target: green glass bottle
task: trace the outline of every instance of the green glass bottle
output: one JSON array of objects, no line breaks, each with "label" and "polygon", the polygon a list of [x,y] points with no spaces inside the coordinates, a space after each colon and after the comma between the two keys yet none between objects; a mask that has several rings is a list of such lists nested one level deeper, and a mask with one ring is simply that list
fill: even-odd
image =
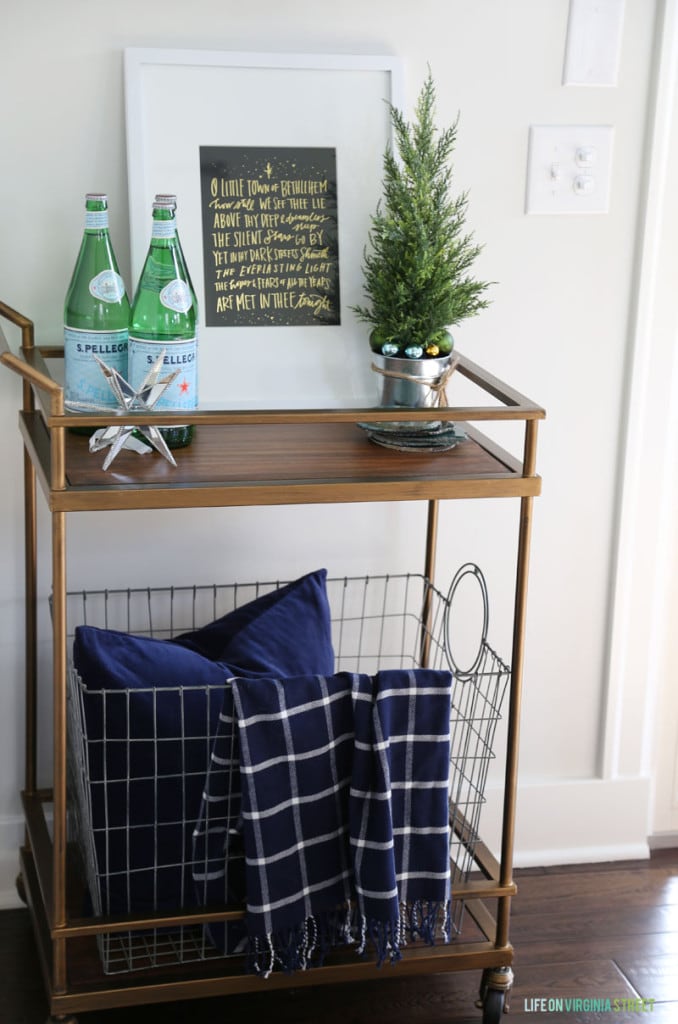
[{"label": "green glass bottle", "polygon": [[[123,280],[119,272],[109,233],[107,195],[99,193],[88,193],[85,198],[85,227],[81,245],[64,303],[65,402],[77,405],[90,405],[117,408],[117,402],[95,358],[94,354],[126,377],[128,368],[128,334],[130,307]],[[92,433],[91,428],[78,428],[77,433]]]},{"label": "green glass bottle", "polygon": [[[139,387],[160,352],[165,351],[164,364],[167,371],[180,370],[177,377],[154,407],[157,411],[191,409],[197,408],[197,331],[198,317],[197,304],[188,273],[177,243],[175,214],[172,203],[154,202],[150,245],[133,300],[130,316],[128,378],[133,387]],[[184,447],[191,442],[194,432],[193,424],[160,428],[164,438],[170,448]]]}]

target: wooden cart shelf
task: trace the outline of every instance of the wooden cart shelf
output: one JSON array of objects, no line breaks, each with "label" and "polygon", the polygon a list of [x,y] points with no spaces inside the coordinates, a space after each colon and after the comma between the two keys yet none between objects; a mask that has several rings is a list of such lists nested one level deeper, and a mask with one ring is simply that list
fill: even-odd
[{"label": "wooden cart shelf", "polygon": [[[121,452],[107,472],[102,469],[103,453],[90,454],[87,437],[70,433],[69,426],[91,427],[108,423],[157,423],[156,416],[67,414],[62,390],[49,368],[64,355],[61,347],[35,347],[32,321],[0,302],[0,315],[21,330],[22,345],[15,355],[0,329],[0,362],[23,378],[23,404],[18,418],[25,452],[26,580],[26,784],[23,792],[28,842],[22,853],[22,877],[33,920],[52,1015],[245,991],[261,986],[261,980],[241,973],[223,961],[112,977],[104,975],[96,959],[95,933],[125,928],[128,919],[82,919],[69,910],[66,805],[66,596],[67,592],[66,515],[72,512],[360,502],[425,501],[428,518],[424,576],[434,578],[438,501],[455,499],[512,498],[520,499],[501,850],[498,862],[481,842],[476,851],[477,872],[457,895],[466,900],[476,934],[447,946],[409,949],[397,969],[400,975],[482,968],[484,984],[505,992],[513,953],[508,936],[511,899],[515,893],[512,866],[517,779],[517,750],[532,502],[542,487],[536,469],[537,426],[544,410],[464,357],[457,370],[480,389],[487,404],[431,410],[355,409],[259,410],[207,409],[163,415],[163,424],[192,422],[197,427],[192,445],[176,452],[176,468],[158,456]],[[51,512],[54,729],[53,785],[49,791],[37,789],[37,492],[39,486]],[[358,423],[399,419],[454,421],[467,435],[457,447],[443,453],[397,452],[372,445]],[[294,977],[295,986],[383,976],[374,966],[339,956],[327,965]],[[512,456],[477,427],[508,420],[519,421],[524,429],[522,459]],[[289,978],[273,975],[267,983],[270,988],[287,987]],[[490,1000],[484,1021],[494,1022],[497,1002]],[[136,926],[167,923],[168,917],[159,915]],[[44,810],[53,809],[51,833]],[[489,913],[488,901],[496,901],[496,915]]]},{"label": "wooden cart shelf", "polygon": [[39,412],[21,414],[22,434],[38,468],[42,487],[54,511],[195,507],[418,500],[436,498],[467,498],[534,495],[539,494],[539,477],[523,477],[521,464],[464,423],[469,438],[448,452],[430,454],[387,452],[372,444],[354,423],[304,423],[227,425],[199,424],[191,447],[176,452],[177,467],[159,458],[122,451],[108,471],[101,469],[102,455],[91,455],[85,437],[69,434],[65,437],[65,487],[56,491],[50,484],[50,431]]}]

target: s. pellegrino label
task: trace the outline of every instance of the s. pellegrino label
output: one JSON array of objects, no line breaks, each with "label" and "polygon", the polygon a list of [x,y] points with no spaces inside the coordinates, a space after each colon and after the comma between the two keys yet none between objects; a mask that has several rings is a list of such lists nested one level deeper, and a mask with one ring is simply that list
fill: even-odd
[{"label": "s. pellegrino label", "polygon": [[163,367],[159,379],[177,371],[177,376],[173,382],[163,393],[154,406],[154,410],[191,410],[197,407],[197,338],[158,342],[140,339],[130,335],[129,340],[128,363],[129,381],[134,388],[138,388],[164,349]]},{"label": "s. pellegrino label", "polygon": [[93,405],[117,408],[117,401],[95,357],[99,358],[108,366],[115,369],[126,379],[128,370],[128,330],[108,331],[82,330],[64,326],[64,349],[65,363],[68,369],[65,379],[65,402],[77,405]]}]

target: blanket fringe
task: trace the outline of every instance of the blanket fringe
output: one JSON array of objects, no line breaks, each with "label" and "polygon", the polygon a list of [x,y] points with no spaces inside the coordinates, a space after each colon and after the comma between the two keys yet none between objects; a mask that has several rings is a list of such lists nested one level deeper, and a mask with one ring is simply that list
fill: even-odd
[{"label": "blanket fringe", "polygon": [[399,944],[400,926],[400,918],[398,917],[388,922],[378,921],[373,919],[367,922],[366,930],[369,935],[377,955],[376,967],[381,967],[387,958],[392,963],[396,963],[401,959],[402,955]]},{"label": "blanket fringe", "polygon": [[322,966],[329,951],[339,945],[347,945],[354,942],[352,927],[352,908],[350,904],[346,907],[322,914],[311,915],[302,923],[276,933],[270,933],[263,937],[249,937],[248,970],[267,979],[276,967],[287,973]]},{"label": "blanket fringe", "polygon": [[450,900],[444,902],[438,901],[417,901],[409,906],[409,922],[408,933],[412,939],[418,938],[430,945],[434,945],[439,932],[444,942],[449,942],[451,921]]},{"label": "blanket fringe", "polygon": [[381,967],[385,961],[395,964],[402,958],[402,952],[408,941],[418,939],[432,946],[439,940],[449,943],[451,924],[451,901],[420,901],[407,904],[401,902],[398,916],[390,921],[369,919],[359,912],[357,906],[349,902],[346,906],[324,913],[310,916],[303,922],[283,931],[249,939],[248,970],[267,979],[277,967],[287,974],[323,965],[328,953],[337,946],[355,944],[357,956],[365,956],[369,945],[376,954],[376,966]]}]

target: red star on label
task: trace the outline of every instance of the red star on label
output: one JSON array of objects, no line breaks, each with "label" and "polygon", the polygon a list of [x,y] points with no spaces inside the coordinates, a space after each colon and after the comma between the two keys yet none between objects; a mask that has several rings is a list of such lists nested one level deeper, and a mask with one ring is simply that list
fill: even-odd
[{"label": "red star on label", "polygon": [[188,392],[190,388],[189,382],[185,380],[184,380],[180,383],[179,388],[179,390],[184,394]]}]

